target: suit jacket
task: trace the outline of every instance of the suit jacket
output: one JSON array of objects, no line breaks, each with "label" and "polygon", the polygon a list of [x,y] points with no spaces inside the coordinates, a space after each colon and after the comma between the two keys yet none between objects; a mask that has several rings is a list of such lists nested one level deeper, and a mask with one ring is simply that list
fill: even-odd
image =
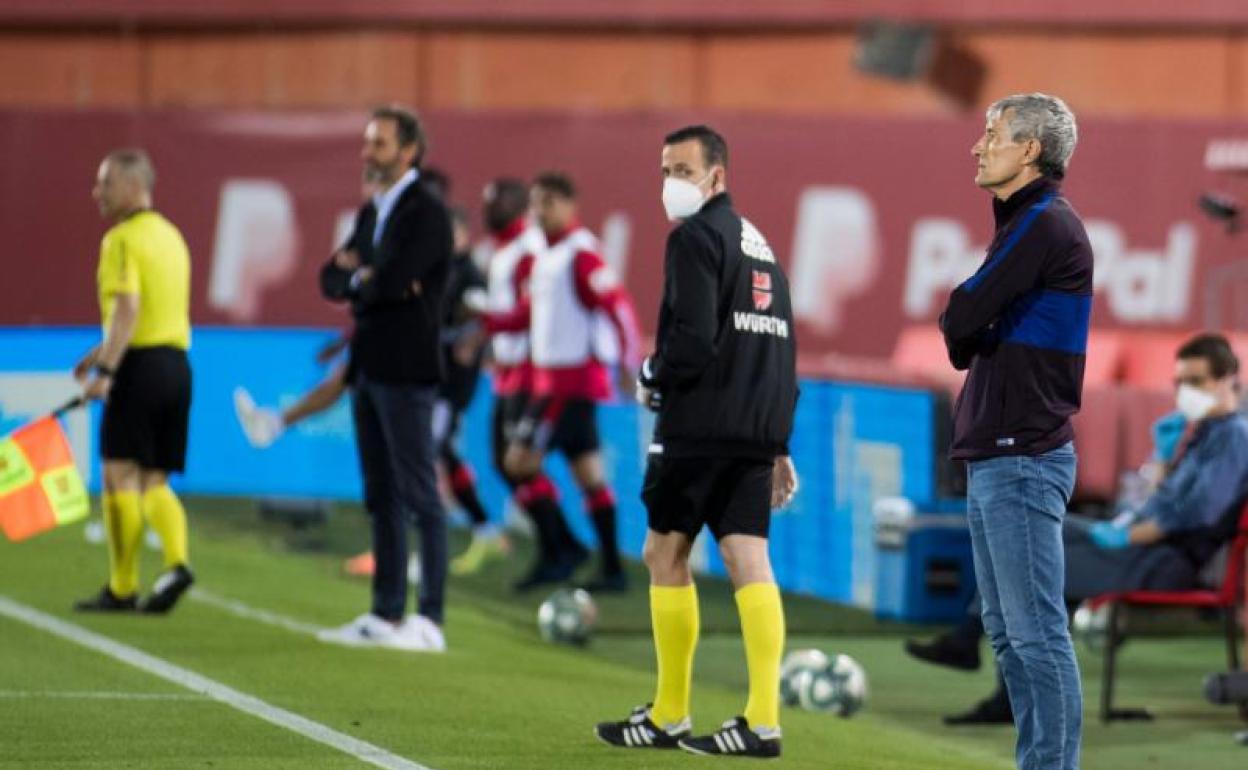
[{"label": "suit jacket", "polygon": [[350,376],[362,375],[370,381],[391,384],[430,384],[440,382],[443,376],[440,340],[446,282],[452,256],[452,237],[449,215],[443,204],[418,183],[413,183],[403,192],[387,220],[376,247],[372,241],[378,212],[371,199],[359,209],[351,235],[344,247],[358,252],[362,265],[372,267],[373,275],[366,281],[353,280],[354,272],[342,269],[330,257],[319,276],[323,296],[333,302],[350,302],[356,325],[351,344]]}]

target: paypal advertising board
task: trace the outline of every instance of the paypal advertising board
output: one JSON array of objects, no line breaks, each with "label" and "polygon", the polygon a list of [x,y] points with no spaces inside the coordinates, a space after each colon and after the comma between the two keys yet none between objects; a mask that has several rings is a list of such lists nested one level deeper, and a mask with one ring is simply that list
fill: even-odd
[{"label": "paypal advertising board", "polygon": [[[937,450],[935,398],[926,391],[804,380],[791,447],[802,485],[791,508],[776,513],[772,523],[772,552],[777,578],[784,588],[862,606],[873,606],[876,551],[871,505],[878,497],[904,495],[922,511],[935,503]],[[315,363],[316,352],[339,333],[330,329],[196,328],[191,353],[194,389],[186,473],[174,478],[175,487],[190,494],[259,497],[293,497],[358,501],[362,492],[348,398],[290,430],[268,449],[249,446],[234,416],[233,390],[245,386],[262,406],[286,407],[333,370]],[[99,340],[98,328],[10,329],[0,329],[0,431],[6,432],[55,407],[77,391],[69,372],[79,356]],[[607,475],[619,499],[620,543],[627,554],[639,558],[645,538],[647,518],[639,497],[653,416],[630,403],[612,403],[598,409]],[[490,385],[485,377],[459,431],[462,454],[475,469],[485,507],[500,521],[517,515],[490,457]],[[99,405],[67,415],[65,424],[78,461],[92,491],[99,491],[98,433]],[[566,465],[558,459],[550,467],[574,532],[587,544],[595,543],[592,527]],[[705,572],[725,574],[714,543],[704,533],[694,549],[695,564]]]},{"label": "paypal advertising board", "polygon": [[[360,204],[358,147],[363,116],[357,109],[286,112],[56,109],[0,109],[9,179],[40,179],[40,185],[0,185],[0,218],[10,253],[40,254],[40,269],[0,284],[0,325],[94,323],[95,287],[83,268],[107,227],[84,192],[100,158],[116,146],[144,146],[160,169],[159,208],[183,233],[192,254],[193,323],[275,327],[336,325],[344,316],[317,292],[318,272]],[[803,354],[887,357],[905,327],[934,324],[950,292],[978,268],[994,230],[989,201],[967,176],[967,145],[983,129],[981,117],[806,116],[699,111],[740,148],[733,161],[734,201],[764,236],[790,278],[794,319]],[[1238,121],[1082,118],[1077,170],[1062,188],[1083,217],[1096,260],[1094,314],[1098,329],[1175,331],[1242,326],[1238,303],[1247,279],[1234,267],[1243,259],[1242,244],[1192,206],[1195,191],[1225,182],[1214,169],[1232,169],[1245,152]],[[462,204],[501,172],[526,177],[553,163],[579,181],[582,221],[600,235],[604,255],[633,297],[645,332],[653,333],[662,291],[662,255],[669,230],[652,170],[659,136],[689,120],[689,113],[658,110],[613,113],[422,110],[432,136],[454,139],[437,142],[435,163],[451,175]],[[914,174],[911,161],[896,147],[924,146],[922,184],[897,185]],[[775,163],[777,156],[801,157],[802,163]]]}]

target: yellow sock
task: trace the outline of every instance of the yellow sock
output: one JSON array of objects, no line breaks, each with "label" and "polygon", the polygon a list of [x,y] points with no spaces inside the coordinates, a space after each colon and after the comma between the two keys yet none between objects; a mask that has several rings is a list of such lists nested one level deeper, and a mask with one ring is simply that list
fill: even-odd
[{"label": "yellow sock", "polygon": [[147,489],[143,497],[143,510],[149,524],[160,536],[163,547],[165,568],[170,568],[188,562],[187,530],[186,516],[183,506],[167,484]]},{"label": "yellow sock", "polygon": [[785,624],[779,588],[773,583],[753,583],[740,588],[735,595],[742,627],[749,677],[749,694],[744,716],[753,730],[759,727],[779,728],[779,672],[785,637]]},{"label": "yellow sock", "polygon": [[135,491],[123,491],[103,494],[104,517],[109,551],[110,571],[109,588],[116,597],[127,597],[136,593],[139,587],[138,556],[143,527],[143,519],[140,507],[139,493]]},{"label": "yellow sock", "polygon": [[699,634],[700,620],[696,588],[693,584],[678,587],[650,586],[651,614],[657,661],[657,687],[651,714],[653,721],[661,727],[680,721],[689,715],[691,681],[693,658]]}]

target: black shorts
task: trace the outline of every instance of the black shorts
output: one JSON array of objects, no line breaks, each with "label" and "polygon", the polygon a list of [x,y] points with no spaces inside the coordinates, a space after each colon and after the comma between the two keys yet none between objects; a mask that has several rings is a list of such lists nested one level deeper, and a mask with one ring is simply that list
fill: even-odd
[{"label": "black shorts", "polygon": [[693,540],[704,525],[708,526],[717,540],[732,534],[768,537],[770,523],[773,462],[745,458],[665,458],[661,455],[649,455],[641,496],[647,508],[649,529],[661,533],[682,532]]},{"label": "black shorts", "polygon": [[104,460],[125,460],[134,462],[144,469],[178,472],[184,470],[192,389],[190,362],[185,351],[171,347],[128,349],[117,371],[104,410],[101,428],[101,449]]},{"label": "black shorts", "polygon": [[600,441],[596,421],[596,403],[589,399],[554,397],[543,397],[530,400],[521,419],[516,425],[513,440],[528,448],[545,453],[557,450],[570,460],[600,449]]},{"label": "black shorts", "polygon": [[492,453],[496,469],[506,477],[503,460],[508,446],[515,434],[515,427],[523,416],[528,400],[528,393],[518,392],[507,395],[496,395],[492,418]]}]

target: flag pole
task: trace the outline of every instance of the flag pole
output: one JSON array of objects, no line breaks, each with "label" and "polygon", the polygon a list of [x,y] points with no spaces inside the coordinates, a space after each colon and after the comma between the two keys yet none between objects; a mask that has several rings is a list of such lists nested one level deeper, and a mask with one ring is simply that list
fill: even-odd
[{"label": "flag pole", "polygon": [[84,405],[86,402],[85,398],[80,394],[70,399],[66,402],[52,411],[51,416],[59,418],[68,412]]}]

